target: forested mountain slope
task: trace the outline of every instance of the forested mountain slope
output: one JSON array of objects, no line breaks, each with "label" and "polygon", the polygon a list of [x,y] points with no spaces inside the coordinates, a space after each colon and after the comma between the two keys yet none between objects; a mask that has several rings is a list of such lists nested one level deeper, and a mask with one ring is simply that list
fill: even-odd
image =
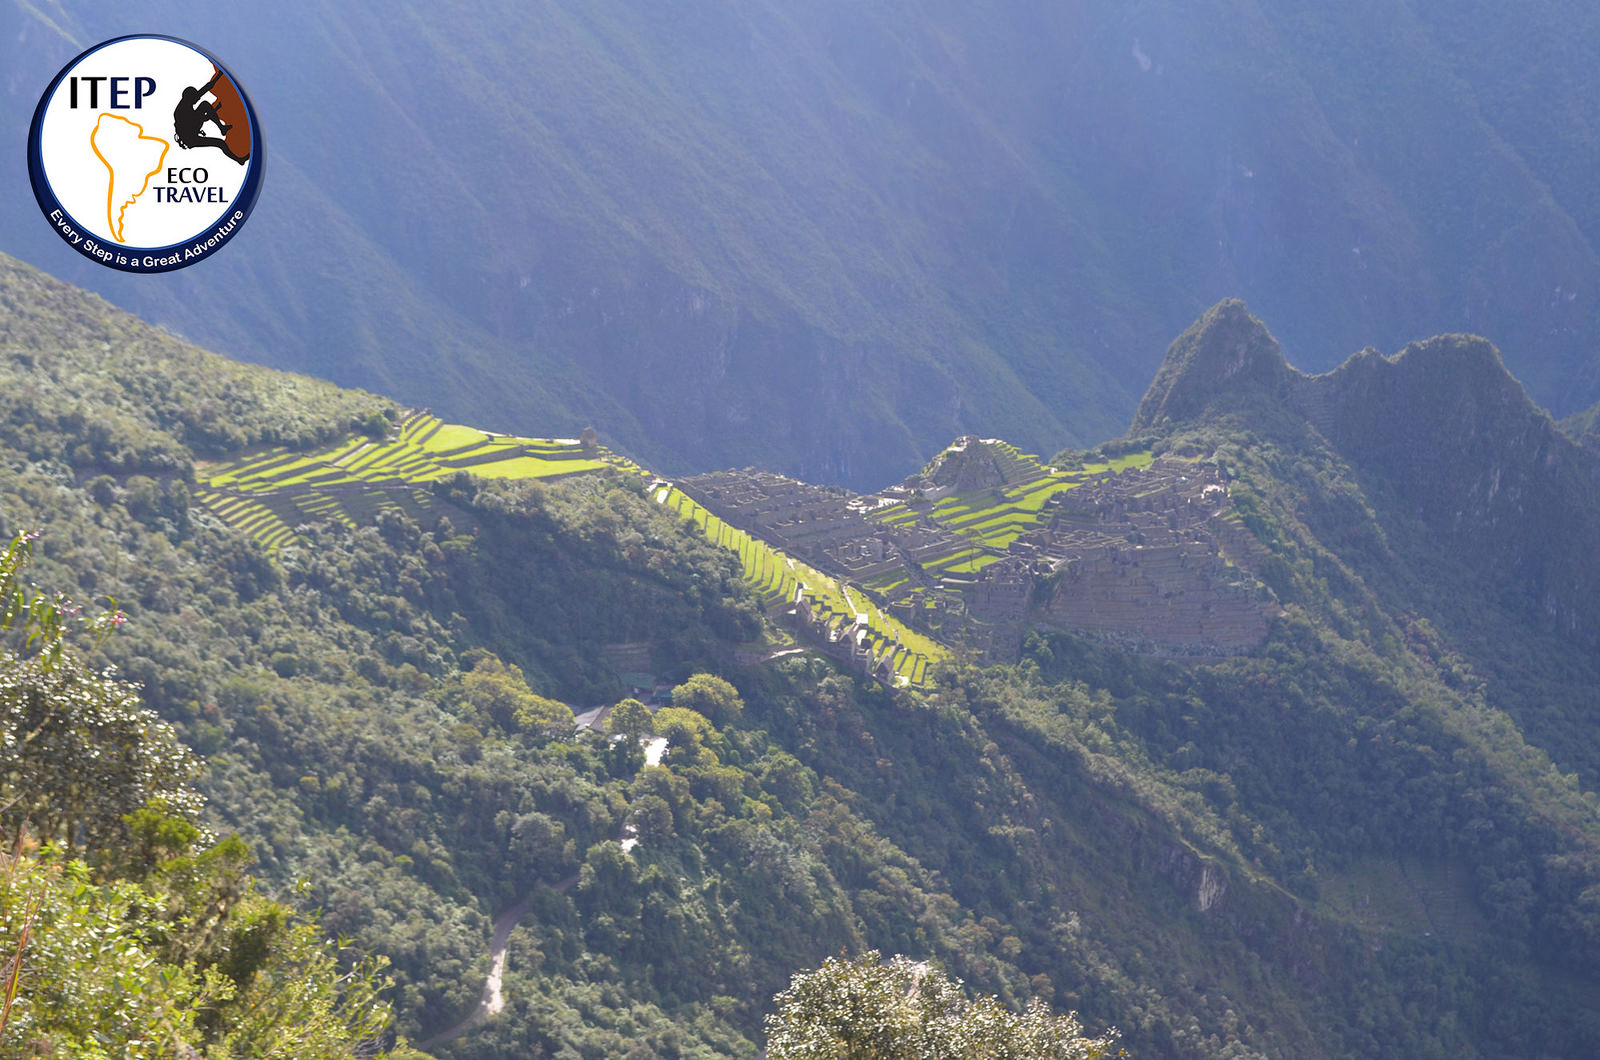
[{"label": "forested mountain slope", "polygon": [[1395,349],[1420,335],[1468,330],[1491,338],[1536,398],[1563,416],[1600,398],[1596,361],[1597,95],[1588,81],[1600,20],[1567,4],[1369,3],[1335,12],[1304,2],[881,5],[661,4],[299,5],[291,22],[274,10],[161,1],[128,11],[71,0],[0,7],[1,127],[19,144],[39,91],[77,50],[118,33],[162,31],[190,37],[221,54],[254,95],[267,136],[267,193],[234,250],[204,268],[161,277],[120,277],[75,259],[31,210],[20,158],[6,172],[0,246],[214,349],[380,391],[459,421],[508,431],[530,421],[563,436],[590,422],[632,455],[673,474],[754,463],[810,479],[876,489],[963,433],[1004,436],[1031,452],[1101,440],[1125,423],[1168,338],[1217,298],[1239,294],[1273,321],[1309,370],[1331,369],[1353,348]]},{"label": "forested mountain slope", "polygon": [[1560,421],[1560,425],[1573,439],[1590,448],[1600,447],[1600,403]]},{"label": "forested mountain slope", "polygon": [[[323,925],[393,959],[400,1030],[421,1041],[467,1014],[482,990],[491,917],[520,900],[528,907],[511,936],[502,1012],[437,1056],[757,1056],[761,1018],[792,972],[870,948],[936,961],[977,990],[1079,1010],[1092,1033],[1115,1023],[1134,1056],[1581,1055],[1595,1051],[1596,760],[1585,627],[1541,610],[1532,567],[1507,563],[1503,579],[1458,580],[1489,555],[1576,561],[1522,544],[1487,495],[1464,493],[1458,522],[1338,431],[1341,415],[1302,412],[1298,387],[1354,376],[1360,365],[1303,384],[1240,306],[1221,306],[1175,345],[1137,431],[1153,449],[1220,463],[1284,612],[1257,651],[1206,666],[1156,661],[1060,634],[1029,636],[1017,666],[943,665],[924,694],[889,690],[805,651],[764,662],[756,608],[733,554],[712,548],[621,467],[544,484],[448,477],[426,484],[430,505],[361,521],[309,518],[274,555],[188,501],[202,462],[269,441],[308,446],[382,426],[387,401],[212,358],[17,263],[0,268],[0,393],[30,396],[7,404],[0,475],[0,533],[38,525],[38,580],[118,602],[130,620],[102,649],[204,758],[212,824],[253,836],[265,881],[323,912]],[[656,713],[666,752],[654,767],[632,741],[574,734],[564,711],[621,700],[624,666],[647,665],[665,686],[705,671],[728,679]],[[1583,452],[1546,449],[1496,364],[1467,347],[1462,393],[1524,433],[1481,455],[1529,497]],[[1204,374],[1241,349],[1252,366],[1219,391]],[[1553,518],[1588,519],[1578,493]],[[207,427],[225,406],[229,433]]]}]

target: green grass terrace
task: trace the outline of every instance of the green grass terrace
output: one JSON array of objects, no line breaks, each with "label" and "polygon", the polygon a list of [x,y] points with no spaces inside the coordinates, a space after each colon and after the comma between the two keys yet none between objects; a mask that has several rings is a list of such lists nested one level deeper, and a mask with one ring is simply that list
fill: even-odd
[{"label": "green grass terrace", "polygon": [[434,415],[417,413],[405,419],[393,437],[381,441],[357,435],[310,453],[273,448],[231,462],[199,466],[195,499],[224,522],[250,534],[271,552],[294,540],[293,527],[316,518],[353,524],[370,521],[385,508],[419,514],[433,504],[430,496],[416,487],[463,471],[486,478],[556,479],[615,467],[639,473],[638,467],[599,448],[585,447],[576,439],[531,439],[494,434],[474,428],[443,423]]},{"label": "green grass terrace", "polygon": [[652,494],[655,500],[702,532],[710,541],[739,555],[745,581],[769,607],[786,607],[800,595],[806,599],[814,615],[820,616],[832,633],[841,634],[864,619],[874,653],[888,652],[897,683],[916,686],[925,684],[931,662],[948,656],[947,648],[884,611],[860,588],[848,585],[792,557],[720,519],[672,485],[658,485]]},{"label": "green grass terrace", "polygon": [[[1000,464],[1004,483],[996,487],[944,496],[935,501],[900,503],[877,510],[868,517],[889,525],[904,525],[926,518],[967,538],[976,548],[937,557],[923,565],[931,571],[972,573],[1002,556],[1008,547],[1023,535],[1048,525],[1047,504],[1052,498],[1101,474],[1149,466],[1154,457],[1145,450],[1070,471],[1042,465],[1035,456],[1022,453],[1005,443],[985,442]],[[893,586],[870,586],[881,591]]]}]

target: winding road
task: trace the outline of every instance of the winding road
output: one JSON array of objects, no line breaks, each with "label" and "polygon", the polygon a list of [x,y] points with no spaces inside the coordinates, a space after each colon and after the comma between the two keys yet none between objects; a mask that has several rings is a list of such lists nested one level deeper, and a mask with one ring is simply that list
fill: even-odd
[{"label": "winding road", "polygon": [[[491,966],[479,1003],[467,1017],[451,1027],[421,1042],[413,1043],[413,1047],[424,1052],[454,1040],[477,1028],[504,1008],[502,984],[510,935],[516,924],[531,908],[532,896],[528,894],[495,917],[489,950]],[[645,759],[647,765],[658,766],[669,742],[665,738],[655,737],[645,741]],[[561,893],[571,888],[578,880],[578,874],[574,873],[554,885],[554,892]],[[625,827],[621,842],[626,852],[638,843],[637,838],[630,835],[631,827]]]},{"label": "winding road", "polygon": [[[494,920],[490,947],[491,967],[479,1003],[467,1017],[452,1027],[419,1043],[414,1043],[414,1048],[425,1052],[454,1040],[475,1029],[504,1008],[502,983],[510,935],[519,919],[529,911],[533,896],[526,896],[500,913]],[[553,886],[557,893],[566,891],[578,881],[578,874],[574,873]]]},{"label": "winding road", "polygon": [[[493,1015],[506,1007],[506,997],[501,992],[501,983],[506,977],[506,949],[510,942],[510,933],[533,903],[533,895],[525,895],[494,919],[494,933],[490,938],[490,976],[483,985],[483,997],[478,999],[478,1006],[460,1022],[422,1042],[413,1042],[413,1047],[423,1052],[456,1040],[471,1030],[475,1030]],[[655,737],[645,740],[645,765],[661,765],[661,757],[667,750],[667,737]],[[639,843],[630,826],[625,826],[618,838],[623,850],[631,850]],[[578,882],[578,872],[555,884],[555,893],[561,893]]]}]

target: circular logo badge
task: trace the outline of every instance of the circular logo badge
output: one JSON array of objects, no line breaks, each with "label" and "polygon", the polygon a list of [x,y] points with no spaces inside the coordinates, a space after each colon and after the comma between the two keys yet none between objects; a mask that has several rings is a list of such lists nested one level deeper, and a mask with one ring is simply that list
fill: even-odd
[{"label": "circular logo badge", "polygon": [[46,218],[65,242],[86,256],[109,267],[136,272],[168,271],[193,265],[231,240],[250,214],[260,190],[263,169],[262,140],[254,109],[239,83],[211,54],[191,43],[164,36],[142,35],[109,40],[82,53],[58,74],[40,99],[29,134],[29,166],[33,191]]}]

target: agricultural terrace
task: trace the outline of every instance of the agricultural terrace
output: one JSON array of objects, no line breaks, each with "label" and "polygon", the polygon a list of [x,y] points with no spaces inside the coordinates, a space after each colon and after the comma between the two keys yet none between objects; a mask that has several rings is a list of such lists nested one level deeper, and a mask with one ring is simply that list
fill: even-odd
[{"label": "agricultural terrace", "polygon": [[[586,448],[578,440],[517,438],[444,423],[431,414],[413,414],[404,420],[394,437],[380,441],[358,435],[309,454],[276,447],[227,463],[200,466],[194,499],[224,522],[250,534],[270,552],[294,542],[296,526],[319,518],[354,525],[372,522],[386,509],[422,516],[435,502],[422,485],[463,471],[482,477],[556,479],[614,467],[643,475],[639,467],[600,448]],[[906,568],[879,574],[856,586],[830,576],[719,518],[672,485],[658,485],[653,497],[718,545],[738,554],[746,581],[768,606],[786,607],[803,599],[815,630],[837,640],[852,635],[879,660],[886,656],[899,684],[923,685],[931,662],[947,655],[949,650],[878,605],[906,593],[913,578]],[[984,440],[999,472],[994,486],[937,497],[879,504],[865,518],[901,530],[928,519],[956,535],[959,543],[942,553],[920,558],[921,570],[953,589],[973,583],[984,568],[1002,558],[1019,537],[1048,525],[1050,499],[1096,476],[1151,464],[1148,451],[1069,471],[1053,468],[1003,442]]]},{"label": "agricultural terrace", "polygon": [[786,607],[798,594],[806,599],[817,622],[825,626],[830,635],[842,635],[864,617],[874,654],[890,650],[892,668],[900,684],[923,685],[931,662],[948,654],[943,646],[882,610],[860,589],[834,579],[720,519],[674,486],[660,484],[652,494],[655,500],[700,530],[710,541],[739,555],[746,581],[769,606]]},{"label": "agricultural terrace", "polygon": [[[867,517],[890,526],[905,526],[925,517],[966,538],[972,546],[924,561],[924,569],[939,574],[974,573],[1000,558],[1019,537],[1049,525],[1047,505],[1052,498],[1097,476],[1150,466],[1154,456],[1145,450],[1070,471],[1042,465],[1036,456],[1025,454],[1005,443],[985,441],[990,452],[995,455],[1004,482],[989,488],[945,495],[933,501],[909,501],[887,506],[870,513]],[[869,581],[867,586],[881,592],[891,590],[904,579],[887,578],[882,585]]]},{"label": "agricultural terrace", "polygon": [[434,503],[428,493],[417,486],[464,471],[483,477],[552,479],[617,467],[638,472],[638,467],[599,448],[586,448],[577,440],[516,438],[443,422],[431,414],[413,414],[402,423],[395,437],[380,442],[360,435],[310,453],[274,448],[226,463],[201,466],[194,498],[229,525],[249,533],[270,552],[294,541],[294,527],[314,519],[339,521],[351,525],[370,522],[385,509],[419,515]]}]

